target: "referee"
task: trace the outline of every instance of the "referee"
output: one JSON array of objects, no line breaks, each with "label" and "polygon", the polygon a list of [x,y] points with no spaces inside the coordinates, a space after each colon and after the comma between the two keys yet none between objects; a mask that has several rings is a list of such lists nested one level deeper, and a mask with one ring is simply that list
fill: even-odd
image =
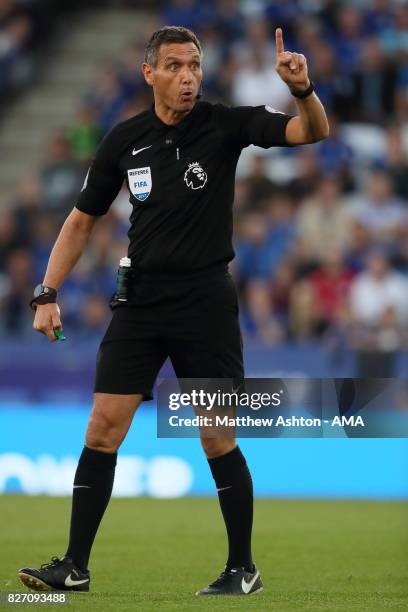
[{"label": "referee", "polygon": [[[286,115],[268,106],[231,108],[198,100],[201,96],[202,48],[195,34],[184,27],[165,27],[153,33],[146,47],[142,71],[154,94],[154,107],[114,127],[102,142],[91,165],[76,205],[68,216],[52,250],[43,284],[36,288],[32,305],[36,309],[34,328],[55,341],[55,330],[62,329],[56,293],[82,254],[97,219],[107,211],[126,179],[131,205],[128,254],[134,279],[130,299],[116,308],[98,352],[93,405],[74,481],[69,544],[64,558],[55,557],[39,569],[25,567],[17,572],[22,582],[31,589],[88,591],[90,582],[88,563],[92,544],[111,495],[118,451],[141,401],[152,399],[152,388],[163,362],[170,356],[177,378],[228,378],[240,382],[244,376],[237,296],[227,265],[235,257],[231,243],[235,172],[241,150],[251,144],[265,148],[312,143],[327,137],[329,129],[325,111],[308,76],[305,56],[284,50],[281,28],[276,30],[276,70],[295,98],[299,116]],[[228,537],[228,556],[225,568],[217,579],[197,595],[248,595],[263,588],[251,551],[253,507],[253,484],[244,456],[234,440],[201,436],[201,442],[215,482]]]}]

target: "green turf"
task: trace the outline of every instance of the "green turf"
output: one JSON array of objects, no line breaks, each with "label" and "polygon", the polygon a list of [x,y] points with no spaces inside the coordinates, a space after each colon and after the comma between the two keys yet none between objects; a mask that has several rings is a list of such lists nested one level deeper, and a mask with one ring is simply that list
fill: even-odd
[{"label": "green turf", "polygon": [[[69,607],[46,606],[47,611],[59,609],[100,612],[171,610],[178,611],[214,610],[263,611],[359,611],[408,610],[408,504],[403,503],[257,500],[254,539],[255,559],[259,566],[265,586],[263,592],[252,597],[230,598],[198,598],[193,593],[211,581],[222,568],[225,558],[224,530],[215,499],[156,500],[140,498],[113,500],[106,514],[91,560],[92,581],[90,594],[71,594]],[[35,566],[64,551],[70,502],[68,498],[24,497],[0,496],[0,591],[24,591],[16,576],[16,569],[26,564]]]}]

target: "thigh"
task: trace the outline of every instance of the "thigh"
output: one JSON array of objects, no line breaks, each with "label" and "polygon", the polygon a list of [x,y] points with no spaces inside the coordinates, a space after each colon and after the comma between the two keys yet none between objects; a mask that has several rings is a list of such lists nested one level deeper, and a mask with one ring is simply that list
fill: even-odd
[{"label": "thigh", "polygon": [[100,346],[97,357],[95,385],[94,389],[95,393],[122,394],[142,394],[145,400],[152,399],[152,388],[159,372],[167,356],[165,345],[155,325],[154,319],[146,317],[146,313],[130,306],[120,306],[114,313],[110,324]]},{"label": "thigh", "polygon": [[182,320],[175,320],[172,327],[172,332],[168,339],[168,352],[176,374],[178,378],[230,378],[241,381],[244,376],[242,345],[242,340],[238,317],[238,300],[232,279],[229,275],[213,283],[194,289],[197,299],[191,301],[192,305],[188,313],[185,312]]}]

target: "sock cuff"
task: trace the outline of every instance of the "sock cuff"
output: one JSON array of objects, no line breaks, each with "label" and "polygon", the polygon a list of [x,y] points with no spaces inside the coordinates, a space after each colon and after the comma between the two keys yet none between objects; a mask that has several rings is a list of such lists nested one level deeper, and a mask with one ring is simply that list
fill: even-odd
[{"label": "sock cuff", "polygon": [[108,453],[100,451],[84,446],[79,460],[79,464],[84,467],[89,467],[95,470],[102,471],[107,471],[111,469],[115,468],[117,461],[117,452],[113,453]]},{"label": "sock cuff", "polygon": [[237,446],[231,451],[218,457],[207,459],[213,476],[216,483],[221,478],[226,475],[226,473],[236,470],[242,467],[246,466],[246,460],[239,447]]}]

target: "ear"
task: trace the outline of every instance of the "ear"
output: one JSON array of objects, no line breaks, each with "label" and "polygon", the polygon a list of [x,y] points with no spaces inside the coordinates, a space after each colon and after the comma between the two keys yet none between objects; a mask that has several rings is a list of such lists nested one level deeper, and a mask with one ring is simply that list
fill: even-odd
[{"label": "ear", "polygon": [[148,64],[147,63],[143,63],[141,69],[145,79],[148,84],[148,85],[153,86],[154,84],[154,75],[152,67]]}]

